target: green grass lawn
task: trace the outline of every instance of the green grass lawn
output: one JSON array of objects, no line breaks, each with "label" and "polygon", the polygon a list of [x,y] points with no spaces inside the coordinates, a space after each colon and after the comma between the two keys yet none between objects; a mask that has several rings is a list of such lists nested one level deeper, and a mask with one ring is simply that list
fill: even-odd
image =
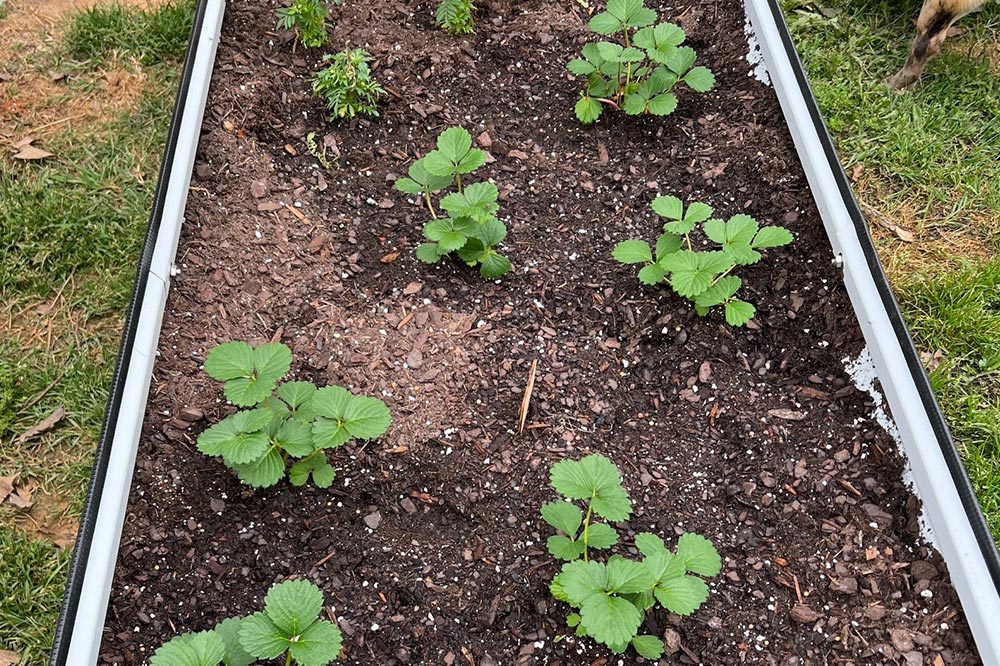
[{"label": "green grass lawn", "polygon": [[[193,0],[165,3],[150,13],[117,5],[69,16],[57,44],[41,48],[11,48],[0,62],[14,77],[0,88],[0,97],[25,98],[40,111],[34,116],[30,108],[13,119],[15,140],[51,123],[45,115],[64,107],[73,119],[76,100],[108,101],[111,111],[78,123],[60,121],[58,132],[40,132],[42,146],[55,156],[39,162],[20,162],[0,153],[0,247],[12,248],[0,263],[0,476],[16,475],[18,485],[30,488],[34,505],[28,515],[7,505],[0,506],[0,648],[20,654],[22,666],[46,663],[63,594],[70,552],[65,546],[79,517],[110,382],[122,324],[148,216],[183,55],[193,17]],[[57,69],[69,75],[51,99],[38,99],[37,78]],[[61,407],[67,415],[48,432],[23,442],[17,437]],[[127,78],[133,90],[110,89],[109,72]],[[121,109],[109,103],[131,95]],[[13,9],[4,20],[17,20]]]},{"label": "green grass lawn", "polygon": [[[881,257],[919,350],[929,358],[930,378],[960,449],[995,538],[1000,540],[1000,252],[1000,5],[993,3],[958,23],[964,34],[947,39],[942,55],[932,61],[914,91],[897,95],[881,84],[904,63],[914,31],[911,23],[921,3],[884,0],[825,0],[822,4],[793,0],[784,0],[785,13],[815,93],[870,222]],[[914,240],[908,243],[877,224],[886,220],[914,233]]]}]

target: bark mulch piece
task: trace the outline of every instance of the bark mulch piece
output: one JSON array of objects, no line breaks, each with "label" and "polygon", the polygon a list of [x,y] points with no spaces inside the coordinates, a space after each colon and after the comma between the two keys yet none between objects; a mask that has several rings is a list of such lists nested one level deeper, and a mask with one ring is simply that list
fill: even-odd
[{"label": "bark mulch piece", "polygon": [[[476,14],[476,34],[458,39],[433,28],[431,5],[404,0],[348,1],[333,10],[332,50],[361,45],[373,55],[376,75],[393,93],[377,118],[330,124],[307,82],[322,54],[293,48],[288,35],[272,31],[276,2],[229,2],[173,286],[169,299],[107,622],[102,664],[138,664],[176,632],[207,629],[226,616],[257,611],[270,584],[294,575],[318,583],[345,634],[344,664],[593,664],[641,662],[566,636],[565,609],[547,593],[557,566],[547,555],[539,507],[556,496],[546,484],[551,463],[599,451],[618,463],[637,510],[627,528],[660,532],[671,545],[682,531],[697,531],[714,541],[725,561],[708,602],[688,619],[654,612],[644,629],[668,640],[667,664],[979,664],[943,561],[919,536],[918,503],[901,480],[904,465],[892,440],[871,418],[873,402],[850,383],[842,361],[859,356],[863,343],[773,91],[749,76],[742,2],[689,0],[655,7],[661,19],[678,21],[719,82],[710,94],[681,93],[679,109],[666,120],[607,116],[593,129],[580,126],[571,113],[580,86],[564,69],[587,37],[585,12],[577,2],[483,1]],[[200,366],[211,346],[230,339],[284,341],[294,352],[293,376],[383,398],[393,412],[394,425],[381,440],[330,454],[339,475],[331,489],[278,487],[253,493],[220,463],[195,451],[196,435],[231,410]],[[740,212],[790,228],[798,239],[742,273],[745,297],[759,308],[752,327],[733,331],[715,314],[702,319],[667,289],[641,287],[633,270],[610,259],[613,243],[632,237],[652,239],[660,225],[648,205],[660,193],[707,201],[724,217]],[[420,264],[413,254],[426,213],[392,188],[393,180],[449,125],[464,125],[494,159],[483,170],[498,184],[514,272],[495,283],[456,263]],[[531,364],[539,363],[526,430],[517,434],[518,410]],[[337,162],[328,172],[306,153],[309,131]]]}]

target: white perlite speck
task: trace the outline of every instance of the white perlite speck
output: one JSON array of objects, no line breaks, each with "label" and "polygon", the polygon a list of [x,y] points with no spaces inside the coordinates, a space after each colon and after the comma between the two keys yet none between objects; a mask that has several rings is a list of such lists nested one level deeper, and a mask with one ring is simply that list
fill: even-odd
[{"label": "white perlite speck", "polygon": [[770,86],[771,82],[770,77],[765,64],[763,55],[760,44],[748,16],[745,22],[744,31],[747,38],[749,49],[746,59],[752,67],[747,76],[752,76],[766,85]]}]

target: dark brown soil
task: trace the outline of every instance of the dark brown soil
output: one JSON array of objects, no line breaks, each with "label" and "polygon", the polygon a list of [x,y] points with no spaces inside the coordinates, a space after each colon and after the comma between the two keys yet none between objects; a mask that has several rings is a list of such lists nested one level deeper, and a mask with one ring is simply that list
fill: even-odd
[{"label": "dark brown soil", "polygon": [[[724,574],[711,582],[712,598],[689,619],[652,613],[646,630],[668,638],[670,664],[979,664],[944,564],[917,534],[917,502],[901,481],[903,465],[892,439],[871,419],[872,402],[849,382],[842,360],[860,354],[863,343],[772,90],[748,76],[742,3],[734,0],[651,3],[662,18],[679,21],[719,84],[709,95],[682,94],[678,111],[665,121],[606,117],[594,128],[580,127],[571,112],[579,87],[563,66],[585,39],[587,14],[575,0],[480,2],[475,36],[455,38],[433,29],[431,5],[404,0],[349,0],[336,9],[331,50],[361,45],[374,56],[376,75],[392,92],[378,119],[329,124],[307,81],[321,54],[293,49],[289,36],[273,32],[275,1],[235,0],[229,3],[178,260],[181,270],[170,295],[105,635],[102,663],[137,664],[176,632],[207,629],[224,617],[256,611],[271,583],[302,576],[320,585],[347,638],[343,664],[593,664],[642,662],[632,653],[619,657],[566,635],[565,609],[546,590],[557,567],[547,555],[539,507],[555,497],[546,480],[551,463],[600,451],[620,465],[637,510],[625,531],[654,530],[668,539],[690,529],[711,538],[724,556]],[[384,398],[395,420],[384,439],[331,454],[339,476],[330,491],[286,485],[251,493],[219,462],[195,451],[196,435],[230,409],[200,367],[208,348],[228,339],[282,340],[294,349],[294,376]],[[741,212],[790,227],[798,240],[744,273],[745,296],[759,308],[753,326],[733,331],[716,314],[702,319],[668,290],[641,287],[633,270],[610,259],[613,243],[632,237],[652,239],[659,225],[648,204],[659,193],[704,200],[725,216]],[[495,283],[456,263],[428,267],[413,258],[425,213],[392,189],[393,179],[449,125],[464,125],[495,158],[483,171],[499,186],[514,272]],[[517,434],[518,406],[533,359],[539,368],[527,430]],[[326,140],[337,163],[327,172],[305,150],[307,132]]]}]

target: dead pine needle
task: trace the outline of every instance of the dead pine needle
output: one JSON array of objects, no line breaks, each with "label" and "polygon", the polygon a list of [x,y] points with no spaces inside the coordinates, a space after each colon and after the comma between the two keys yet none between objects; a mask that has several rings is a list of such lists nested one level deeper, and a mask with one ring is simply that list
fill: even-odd
[{"label": "dead pine needle", "polygon": [[533,359],[531,364],[527,383],[521,403],[519,413],[519,434],[523,432],[525,425],[530,405],[537,368],[537,359]]}]

